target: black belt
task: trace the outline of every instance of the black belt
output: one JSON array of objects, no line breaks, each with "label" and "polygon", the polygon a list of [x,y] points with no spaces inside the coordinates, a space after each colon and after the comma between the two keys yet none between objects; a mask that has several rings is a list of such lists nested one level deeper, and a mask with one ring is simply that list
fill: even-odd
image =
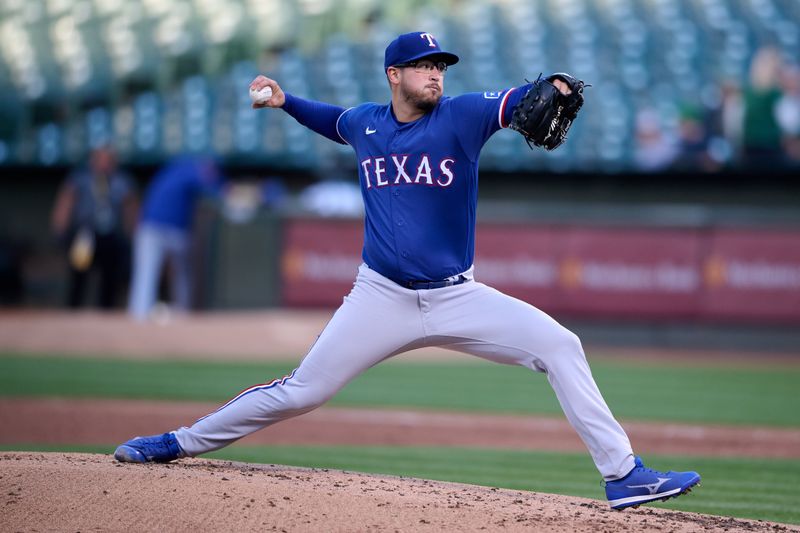
[{"label": "black belt", "polygon": [[454,280],[451,279],[438,281],[409,281],[401,283],[402,286],[414,290],[421,290],[434,289],[458,285],[470,280],[461,274]]}]

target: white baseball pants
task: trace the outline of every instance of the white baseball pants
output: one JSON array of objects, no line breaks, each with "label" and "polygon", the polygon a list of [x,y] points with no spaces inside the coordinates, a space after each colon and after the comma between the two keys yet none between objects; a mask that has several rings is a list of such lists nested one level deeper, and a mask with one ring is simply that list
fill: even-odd
[{"label": "white baseball pants", "polygon": [[156,303],[161,272],[166,260],[171,260],[170,282],[173,304],[178,311],[189,311],[191,301],[192,273],[190,251],[190,235],[188,231],[166,225],[147,222],[142,222],[136,231],[134,245],[133,268],[128,310],[129,315],[140,322],[146,320]]},{"label": "white baseball pants", "polygon": [[519,365],[535,371],[545,372],[569,421],[586,445],[601,475],[608,481],[622,477],[635,466],[629,439],[608,408],[593,379],[579,339],[549,316],[533,306],[472,280],[472,269],[464,274],[470,281],[454,286],[428,290],[405,289],[362,264],[353,288],[297,369],[287,377],[247,389],[215,412],[175,432],[180,445],[190,457],[221,448],[244,436],[275,423],[310,411],[323,404],[356,376],[381,361],[406,351],[427,346],[439,346],[501,363]]}]

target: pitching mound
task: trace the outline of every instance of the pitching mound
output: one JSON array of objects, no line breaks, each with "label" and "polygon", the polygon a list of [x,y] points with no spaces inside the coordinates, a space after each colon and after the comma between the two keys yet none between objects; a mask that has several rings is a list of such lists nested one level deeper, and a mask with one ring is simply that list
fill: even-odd
[{"label": "pitching mound", "polygon": [[787,531],[791,529],[780,525],[647,508],[622,512],[611,511],[602,501],[415,479],[318,469],[306,469],[187,458],[170,465],[142,465],[120,464],[107,455],[0,452],[0,487],[3,531],[94,531],[278,531],[295,532],[432,531],[544,531],[583,532],[656,530],[679,532],[718,530],[741,531]]}]

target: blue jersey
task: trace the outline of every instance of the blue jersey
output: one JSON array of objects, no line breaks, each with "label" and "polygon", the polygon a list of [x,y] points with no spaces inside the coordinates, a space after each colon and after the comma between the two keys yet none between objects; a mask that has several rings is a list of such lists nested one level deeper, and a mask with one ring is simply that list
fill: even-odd
[{"label": "blue jersey", "polygon": [[149,186],[144,199],[141,215],[141,221],[171,226],[183,230],[189,230],[192,226],[195,204],[198,197],[202,195],[214,195],[219,192],[221,178],[216,167],[209,159],[189,156],[178,156],[156,174]]},{"label": "blue jersey", "polygon": [[528,85],[499,92],[471,93],[452,98],[442,97],[435,108],[416,121],[405,123],[397,121],[390,105],[365,104],[349,109],[300,98],[287,93],[283,109],[302,124],[334,141],[353,146],[357,155],[361,188],[366,212],[362,258],[370,268],[401,284],[408,281],[438,281],[468,270],[473,263],[478,182],[479,151],[494,132],[508,126],[514,107],[530,88]]},{"label": "blue jersey", "polygon": [[479,152],[493,132],[507,126],[507,103],[512,90],[498,93],[471,93],[451,98],[444,96],[433,110],[414,122],[402,123],[397,121],[390,105],[364,104],[347,110],[338,117],[337,130],[342,139],[353,147],[358,159],[360,180],[366,215],[365,219],[363,259],[370,268],[395,281],[440,280],[466,271],[473,264],[478,183]]}]

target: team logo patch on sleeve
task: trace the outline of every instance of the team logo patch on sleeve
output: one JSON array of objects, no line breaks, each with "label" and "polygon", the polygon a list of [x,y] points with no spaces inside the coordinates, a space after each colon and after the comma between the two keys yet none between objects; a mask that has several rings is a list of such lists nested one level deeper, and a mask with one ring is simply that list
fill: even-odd
[{"label": "team logo patch on sleeve", "polygon": [[497,99],[501,97],[502,91],[488,91],[483,93],[483,97],[486,99]]}]

